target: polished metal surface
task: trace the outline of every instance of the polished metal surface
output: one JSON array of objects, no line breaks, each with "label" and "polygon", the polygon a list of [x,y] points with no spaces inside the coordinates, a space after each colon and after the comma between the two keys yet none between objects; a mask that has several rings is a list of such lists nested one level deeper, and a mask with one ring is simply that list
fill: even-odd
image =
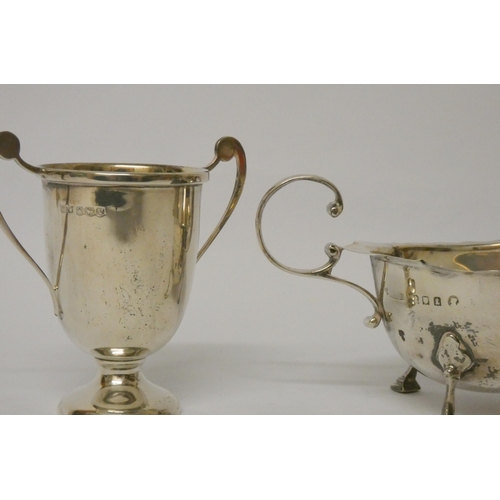
[{"label": "polished metal surface", "polygon": [[[48,272],[44,273],[15,237],[0,213],[0,226],[7,236],[43,278],[51,293],[55,311],[68,335],[77,346],[94,356],[100,367],[100,372],[94,381],[64,398],[58,412],[68,414],[179,414],[179,403],[171,393],[147,381],[139,370],[148,355],[163,347],[176,332],[185,311],[193,279],[195,265],[216,237],[232,213],[241,195],[246,175],[246,164],[244,150],[236,139],[228,137],[220,139],[215,146],[215,157],[206,168],[191,168],[162,165],[98,164],[55,164],[33,167],[21,159],[18,139],[8,131],[0,134],[0,155],[7,159],[14,159],[23,167],[40,176],[43,184],[47,250],[49,261]],[[237,172],[234,190],[223,217],[199,252],[198,245],[202,183],[208,180],[209,172],[221,161],[227,161],[236,158]]]},{"label": "polished metal surface", "polygon": [[[271,196],[287,184],[301,180],[319,182],[335,192],[334,206],[340,205],[333,216],[342,211],[342,201],[338,190],[328,180],[315,176],[294,176],[279,182],[267,192],[260,203],[256,218],[257,237],[264,253],[271,262],[282,270],[301,275],[331,279],[355,288],[370,300],[376,312],[366,320],[367,326],[376,327],[382,319],[394,347],[411,368],[391,387],[398,393],[418,392],[419,387],[415,377],[418,371],[431,379],[448,385],[443,414],[454,414],[454,387],[472,390],[500,392],[500,315],[498,304],[500,293],[500,243],[466,243],[454,245],[439,244],[423,245],[398,245],[355,243],[342,248],[332,244],[327,245],[328,264],[313,270],[294,269],[279,263],[269,252],[262,238],[262,219],[264,208]],[[373,294],[353,283],[333,277],[330,273],[339,260],[343,251],[351,251],[370,255],[376,289]],[[331,203],[327,210],[331,213]]]}]

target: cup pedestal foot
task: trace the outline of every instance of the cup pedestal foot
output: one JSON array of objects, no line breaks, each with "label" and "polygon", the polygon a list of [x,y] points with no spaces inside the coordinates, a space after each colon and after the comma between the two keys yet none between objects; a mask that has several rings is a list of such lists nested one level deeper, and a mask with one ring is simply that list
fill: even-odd
[{"label": "cup pedestal foot", "polygon": [[121,372],[107,369],[102,369],[95,379],[89,383],[77,389],[63,398],[58,407],[58,413],[65,415],[176,415],[180,413],[179,403],[175,396],[167,390],[152,383],[145,378],[139,368]]}]

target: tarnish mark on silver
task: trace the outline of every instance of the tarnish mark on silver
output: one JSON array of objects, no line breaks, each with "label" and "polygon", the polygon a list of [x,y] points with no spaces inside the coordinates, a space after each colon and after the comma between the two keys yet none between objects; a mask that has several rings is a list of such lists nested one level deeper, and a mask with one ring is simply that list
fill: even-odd
[{"label": "tarnish mark on silver", "polygon": [[485,376],[485,378],[497,380],[496,379],[500,378],[498,376],[498,374],[500,371],[500,369],[496,369],[490,366],[488,368],[488,372]]},{"label": "tarnish mark on silver", "polygon": [[474,347],[476,347],[478,344],[476,335],[472,333],[468,334],[468,337]]}]

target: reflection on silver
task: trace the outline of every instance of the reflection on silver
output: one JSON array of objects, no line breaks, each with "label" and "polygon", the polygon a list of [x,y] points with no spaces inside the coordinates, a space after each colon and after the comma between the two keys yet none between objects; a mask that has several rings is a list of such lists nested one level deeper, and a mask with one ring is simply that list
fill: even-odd
[{"label": "reflection on silver", "polygon": [[[46,275],[17,240],[0,213],[0,228],[41,276],[49,289],[54,303],[55,314],[59,317],[65,330],[76,345],[93,355],[101,368],[96,379],[63,399],[58,412],[68,414],[179,414],[179,406],[175,397],[167,391],[148,382],[139,370],[146,357],[159,349],[171,339],[182,320],[191,287],[196,262],[211,244],[232,213],[241,195],[246,175],[246,164],[244,150],[236,139],[228,137],[220,139],[215,146],[215,157],[206,168],[177,167],[164,165],[86,164],[54,164],[35,167],[21,159],[19,139],[9,132],[0,132],[0,157],[16,160],[18,164],[41,177],[43,187],[49,269]],[[218,163],[236,158],[237,172],[234,191],[220,222],[199,252],[198,243],[202,183],[208,180],[209,173]]]}]

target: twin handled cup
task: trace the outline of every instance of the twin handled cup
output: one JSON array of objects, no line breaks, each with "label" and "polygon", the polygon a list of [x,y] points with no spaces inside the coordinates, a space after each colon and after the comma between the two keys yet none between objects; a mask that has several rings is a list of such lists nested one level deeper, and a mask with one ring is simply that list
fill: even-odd
[{"label": "twin handled cup", "polygon": [[[215,144],[215,158],[204,168],[146,164],[100,163],[70,163],[33,166],[21,159],[19,139],[11,132],[0,132],[0,156],[8,160],[14,160],[23,168],[39,176],[43,185],[48,269],[45,273],[22,246],[0,212],[0,227],[14,245],[35,269],[47,286],[52,298],[55,314],[74,343],[97,359],[100,371],[95,379],[62,399],[57,412],[64,414],[176,414],[180,412],[178,401],[170,392],[149,382],[139,369],[147,356],[158,350],[172,338],[182,319],[188,300],[196,263],[210,246],[233,212],[240,198],[246,175],[245,151],[235,138],[223,137]],[[224,214],[205,244],[198,250],[202,184],[209,180],[209,172],[220,163],[235,159],[237,167],[234,189]]]},{"label": "twin handled cup", "polygon": [[[329,180],[313,175],[300,175],[287,178],[274,185],[262,198],[256,216],[257,235],[262,251],[273,264],[282,270],[299,275],[325,279],[347,285],[357,290],[367,298],[373,307],[373,314],[364,320],[366,325],[373,328],[383,322],[392,344],[410,367],[390,388],[399,393],[411,393],[420,390],[416,377],[420,373],[436,381],[447,384],[442,414],[455,413],[455,387],[486,392],[500,392],[500,311],[498,307],[500,292],[500,242],[488,242],[452,244],[378,244],[354,243],[343,248],[332,243],[326,245],[327,263],[315,269],[297,269],[282,264],[269,251],[262,237],[262,218],[267,202],[278,191],[293,182],[308,181],[322,184],[333,192],[334,199],[326,208],[331,217],[337,217],[343,212],[343,200],[338,190]],[[373,272],[375,289],[374,294],[356,284],[333,276],[332,271],[345,250],[369,255]]]}]

